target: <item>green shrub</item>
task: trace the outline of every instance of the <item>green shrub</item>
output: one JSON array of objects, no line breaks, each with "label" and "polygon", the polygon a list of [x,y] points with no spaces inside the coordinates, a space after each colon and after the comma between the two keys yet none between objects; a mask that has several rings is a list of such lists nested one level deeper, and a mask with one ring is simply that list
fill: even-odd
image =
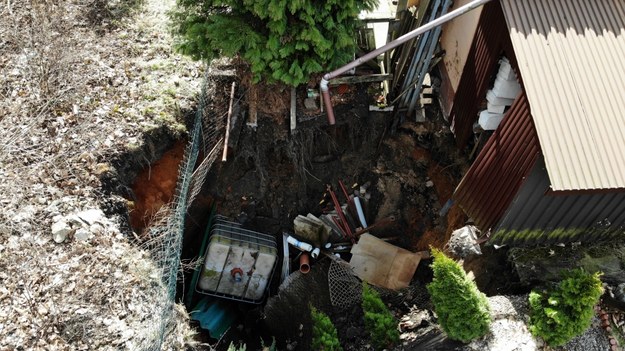
[{"label": "green shrub", "polygon": [[249,63],[256,82],[262,78],[271,81],[279,81],[295,86],[308,81],[313,74],[332,69],[348,62],[352,59],[355,52],[356,29],[359,24],[358,15],[362,10],[375,8],[376,0],[345,1],[341,0],[177,0],[177,8],[172,14],[175,32],[179,40],[178,49],[183,53],[191,56],[195,59],[209,59],[221,56],[233,57],[238,56]]},{"label": "green shrub", "polygon": [[437,249],[431,249],[434,260],[432,265],[433,273],[433,280],[427,287],[437,315],[439,323],[449,338],[464,342],[468,342],[484,335],[488,332],[491,321],[488,302],[485,295],[478,290],[474,282],[468,278],[462,267],[456,262]]},{"label": "green shrub", "polygon": [[563,279],[555,288],[539,291],[532,291],[529,296],[530,312],[530,331],[536,336],[543,338],[549,345],[554,346],[562,345],[574,337],[584,332],[590,326],[594,306],[598,301],[603,291],[599,273],[591,274],[581,269],[564,272]]},{"label": "green shrub", "polygon": [[365,327],[370,334],[373,346],[377,349],[382,349],[391,345],[399,340],[399,333],[397,329],[397,323],[395,319],[388,308],[381,299],[380,295],[365,282],[363,282],[362,297],[362,306],[364,314]]},{"label": "green shrub", "polygon": [[311,316],[313,324],[313,337],[311,346],[312,350],[327,351],[342,351],[338,337],[338,332],[328,316],[310,305]]}]

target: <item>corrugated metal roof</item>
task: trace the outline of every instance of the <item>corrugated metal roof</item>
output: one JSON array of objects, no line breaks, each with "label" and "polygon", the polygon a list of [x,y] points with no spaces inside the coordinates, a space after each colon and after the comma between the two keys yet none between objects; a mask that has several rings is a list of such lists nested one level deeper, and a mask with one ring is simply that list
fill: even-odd
[{"label": "corrugated metal roof", "polygon": [[534,165],[536,160],[540,154],[540,147],[525,93],[521,93],[510,108],[502,122],[490,138],[458,186],[454,194],[454,198],[468,215],[472,217],[477,225],[484,230],[494,228],[506,211]]},{"label": "corrugated metal roof", "polygon": [[619,0],[501,0],[524,85],[543,153],[553,191],[614,189],[625,188],[625,1]]}]

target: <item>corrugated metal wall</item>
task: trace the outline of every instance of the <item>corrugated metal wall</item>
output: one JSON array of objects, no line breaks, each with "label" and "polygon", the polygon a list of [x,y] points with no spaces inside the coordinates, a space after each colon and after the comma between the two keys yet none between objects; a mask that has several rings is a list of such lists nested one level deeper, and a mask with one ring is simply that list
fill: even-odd
[{"label": "corrugated metal wall", "polygon": [[[625,231],[625,192],[571,195],[555,195],[550,190],[550,183],[542,155],[512,203],[497,229],[501,230],[521,232],[526,231],[539,231],[538,235],[546,235],[556,230],[560,231],[569,229],[596,230]],[[562,242],[580,239],[575,237],[561,238],[558,240]],[[580,231],[571,231],[571,233],[579,233]]]},{"label": "corrugated metal wall", "polygon": [[472,127],[477,118],[479,106],[484,99],[499,58],[505,53],[514,69],[518,72],[516,59],[514,55],[505,20],[499,1],[492,1],[484,6],[467,60],[462,73],[449,118],[450,123],[456,137],[457,146],[465,147],[472,134]]},{"label": "corrugated metal wall", "polygon": [[497,129],[489,139],[484,148],[458,186],[454,194],[455,200],[482,230],[493,228],[501,219],[537,160],[540,153],[540,146],[531,115],[528,100],[523,92],[516,100]]}]

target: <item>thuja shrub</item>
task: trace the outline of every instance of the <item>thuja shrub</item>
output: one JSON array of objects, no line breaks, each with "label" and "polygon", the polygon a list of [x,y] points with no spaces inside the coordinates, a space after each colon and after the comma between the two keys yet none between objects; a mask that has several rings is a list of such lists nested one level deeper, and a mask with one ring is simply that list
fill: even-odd
[{"label": "thuja shrub", "polygon": [[468,278],[464,270],[459,263],[448,257],[442,252],[433,248],[432,253],[434,260],[431,266],[433,270],[433,281],[427,286],[438,318],[438,322],[449,338],[464,342],[468,342],[484,335],[488,332],[491,321],[488,302],[485,295],[479,291],[474,282]]},{"label": "thuja shrub", "polygon": [[313,337],[311,347],[312,350],[329,351],[342,351],[338,337],[338,332],[328,316],[310,305],[311,316],[313,324]]},{"label": "thuja shrub", "polygon": [[564,272],[563,278],[555,287],[538,291],[532,291],[529,296],[530,312],[530,330],[533,335],[541,337],[551,346],[558,346],[562,345],[574,337],[581,334],[590,326],[593,313],[593,308],[598,302],[603,290],[599,272],[592,274],[580,269]]},{"label": "thuja shrub", "polygon": [[365,282],[363,282],[362,297],[362,306],[364,314],[364,318],[365,326],[370,335],[373,346],[377,349],[387,348],[399,340],[399,333],[397,329],[397,322],[388,308],[381,299],[379,293],[373,289]]},{"label": "thuja shrub", "polygon": [[260,80],[279,81],[294,86],[307,82],[313,74],[334,69],[352,60],[356,49],[355,41],[357,28],[361,23],[357,17],[361,11],[374,9],[378,0],[362,0],[356,1],[332,0],[176,0],[176,10],[172,13],[172,17],[180,51],[196,59],[210,59],[221,56],[232,57],[239,57],[249,63],[255,82]]}]

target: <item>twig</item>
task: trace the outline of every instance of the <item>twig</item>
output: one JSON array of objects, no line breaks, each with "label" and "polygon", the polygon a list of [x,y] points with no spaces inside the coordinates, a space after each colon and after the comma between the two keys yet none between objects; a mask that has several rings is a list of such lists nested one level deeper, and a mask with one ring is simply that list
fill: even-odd
[{"label": "twig", "polygon": [[302,167],[304,171],[316,180],[320,182],[322,182],[322,180],[321,180],[315,176],[309,171],[304,167]]}]

